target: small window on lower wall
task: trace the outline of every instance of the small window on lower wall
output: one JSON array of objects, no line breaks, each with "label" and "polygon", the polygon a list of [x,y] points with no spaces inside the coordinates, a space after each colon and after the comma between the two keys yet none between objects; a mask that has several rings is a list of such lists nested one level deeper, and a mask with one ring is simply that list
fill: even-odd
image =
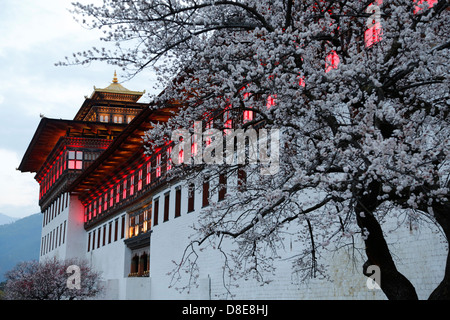
[{"label": "small window on lower wall", "polygon": [[175,201],[175,217],[179,217],[181,214],[181,187],[177,187],[179,188],[176,188]]},{"label": "small window on lower wall", "polygon": [[163,221],[165,222],[169,220],[169,212],[170,196],[170,192],[168,192],[165,194],[164,205],[164,219]]},{"label": "small window on lower wall", "polygon": [[194,184],[190,184],[188,187],[188,212],[190,212],[194,211],[195,207],[194,208],[195,200],[195,186]]},{"label": "small window on lower wall", "polygon": [[209,205],[209,189],[210,187],[209,182],[209,178],[205,178],[204,182],[203,183],[203,193],[202,206],[205,207]]}]

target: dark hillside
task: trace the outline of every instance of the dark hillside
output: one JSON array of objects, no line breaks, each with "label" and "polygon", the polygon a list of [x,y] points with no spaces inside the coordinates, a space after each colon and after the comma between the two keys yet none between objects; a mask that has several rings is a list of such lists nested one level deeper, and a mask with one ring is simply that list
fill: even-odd
[{"label": "dark hillside", "polygon": [[9,224],[0,225],[0,282],[5,280],[4,277],[4,273],[14,267],[18,262],[32,260],[37,260],[39,257],[41,231],[42,215],[38,213],[26,217]]}]

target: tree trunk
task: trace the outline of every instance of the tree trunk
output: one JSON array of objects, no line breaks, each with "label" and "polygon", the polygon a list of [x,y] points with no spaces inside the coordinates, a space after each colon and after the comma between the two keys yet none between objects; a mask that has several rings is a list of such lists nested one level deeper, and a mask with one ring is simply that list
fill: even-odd
[{"label": "tree trunk", "polygon": [[[447,256],[445,271],[443,280],[441,282],[431,294],[429,297],[430,300],[450,300],[450,256],[448,251]],[[433,212],[437,222],[441,226],[443,230],[447,240],[447,244],[449,243],[450,235],[450,205],[447,203],[443,205],[433,205]]]},{"label": "tree trunk", "polygon": [[389,300],[417,300],[418,298],[415,288],[407,278],[397,270],[391,255],[380,225],[373,213],[378,204],[377,198],[379,187],[379,183],[375,181],[369,185],[369,191],[360,197],[358,203],[355,207],[355,211],[358,225],[363,232],[365,244],[365,249],[368,260],[364,263],[363,272],[368,277],[373,274],[367,271],[369,266],[373,265],[378,267],[380,271],[380,282],[378,284]]}]

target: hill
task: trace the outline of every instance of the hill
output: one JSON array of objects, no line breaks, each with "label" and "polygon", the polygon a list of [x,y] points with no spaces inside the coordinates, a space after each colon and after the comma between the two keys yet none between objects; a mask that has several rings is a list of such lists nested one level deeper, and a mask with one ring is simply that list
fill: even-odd
[{"label": "hill", "polygon": [[39,257],[41,231],[42,215],[38,213],[26,217],[15,221],[16,222],[0,225],[0,282],[5,280],[4,276],[5,272],[13,268],[17,263],[22,261],[37,260]]},{"label": "hill", "polygon": [[11,223],[17,220],[17,218],[11,217],[4,214],[0,213],[0,225],[7,224]]}]

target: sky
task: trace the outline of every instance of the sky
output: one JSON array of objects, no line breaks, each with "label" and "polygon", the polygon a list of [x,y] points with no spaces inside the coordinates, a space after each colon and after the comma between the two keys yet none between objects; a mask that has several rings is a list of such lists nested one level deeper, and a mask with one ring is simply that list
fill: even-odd
[{"label": "sky", "polygon": [[[39,185],[34,179],[34,173],[22,173],[16,169],[19,165],[41,119],[41,114],[48,118],[72,119],[82,104],[86,96],[90,96],[94,87],[103,88],[110,84],[116,67],[102,62],[81,66],[55,66],[55,64],[75,52],[86,50],[94,46],[101,47],[100,31],[87,29],[74,20],[70,9],[72,0],[0,0],[0,168],[0,213],[19,218],[40,212],[38,201]],[[155,81],[150,71],[141,74],[128,81],[122,81],[120,70],[117,70],[119,81],[129,90],[152,92]],[[79,1],[85,3],[94,2],[91,0]]]}]

